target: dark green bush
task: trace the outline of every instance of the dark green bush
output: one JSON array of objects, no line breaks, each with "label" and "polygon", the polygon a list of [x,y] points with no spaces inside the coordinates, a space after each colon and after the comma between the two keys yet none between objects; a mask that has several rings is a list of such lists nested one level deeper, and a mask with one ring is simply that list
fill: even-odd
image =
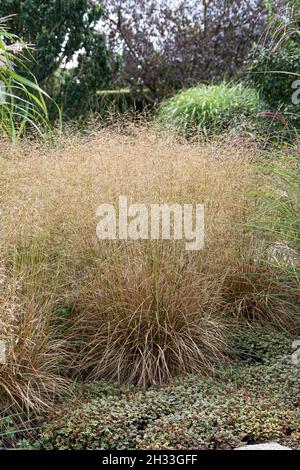
[{"label": "dark green bush", "polygon": [[[267,30],[264,38],[260,45],[254,50],[254,60],[250,63],[249,74],[250,82],[259,92],[261,97],[266,103],[271,111],[279,111],[284,116],[283,129],[278,129],[282,134],[283,140],[291,140],[295,139],[295,129],[298,129],[300,125],[300,107],[298,101],[299,93],[295,90],[300,86],[295,81],[300,79],[300,57],[299,53],[300,43],[299,37],[300,25],[299,4],[298,0],[282,2],[278,9],[277,2],[270,2],[269,26]],[[296,96],[292,99],[295,92],[296,91]]]},{"label": "dark green bush", "polygon": [[286,41],[282,47],[274,50],[274,46],[264,47],[257,48],[255,56],[249,70],[249,74],[251,82],[259,92],[262,98],[270,107],[274,111],[278,110],[294,112],[299,112],[299,107],[292,104],[292,95],[294,91],[291,84],[297,79],[297,72],[300,72],[300,64],[299,45],[292,41]]},{"label": "dark green bush", "polygon": [[143,111],[146,107],[150,106],[150,101],[147,97],[147,93],[142,96],[137,96],[133,95],[131,91],[126,89],[121,90],[107,90],[101,91],[97,93],[94,111],[102,115],[109,111],[117,113],[122,113],[133,110],[134,111]]},{"label": "dark green bush", "polygon": [[[85,101],[80,98],[80,90],[75,101],[73,98],[71,93],[62,93],[58,99],[64,103],[63,110],[63,116],[65,121],[72,120],[80,121],[80,123],[84,122],[89,119],[92,113],[105,119],[108,115],[114,116],[114,120],[118,114],[141,112],[153,106],[146,92],[142,95],[135,95],[128,89],[117,89],[109,90],[109,89],[96,92]],[[61,85],[63,83],[72,79],[68,77],[68,72],[58,74],[57,80],[62,89],[67,88],[67,84]],[[54,117],[55,110],[53,110],[53,115]],[[76,102],[81,99],[80,103]],[[80,111],[78,110],[78,106],[80,107]]]},{"label": "dark green bush", "polygon": [[273,142],[292,141],[296,139],[298,129],[300,125],[300,105],[292,102],[293,93],[297,90],[293,87],[294,80],[300,79],[300,66],[299,45],[291,41],[286,41],[285,45],[278,49],[273,50],[273,46],[263,47],[257,49],[257,55],[250,68],[249,75],[251,84],[256,88],[267,107],[270,112],[260,116],[256,123],[256,132],[269,141]]}]

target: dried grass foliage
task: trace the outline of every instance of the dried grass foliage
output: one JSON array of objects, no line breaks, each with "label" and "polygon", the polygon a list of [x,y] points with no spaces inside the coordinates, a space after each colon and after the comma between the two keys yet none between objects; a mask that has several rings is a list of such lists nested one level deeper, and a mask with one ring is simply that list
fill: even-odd
[{"label": "dried grass foliage", "polygon": [[[2,325],[11,325],[5,318],[12,307],[12,325],[17,321],[16,334],[23,338],[24,347],[19,354],[15,342],[11,349],[12,359],[6,369],[0,368],[1,394],[19,397],[30,406],[38,403],[63,384],[57,371],[56,354],[64,359],[64,366],[81,377],[97,378],[102,377],[145,386],[165,381],[178,374],[212,370],[222,357],[225,349],[229,306],[223,290],[228,273],[235,273],[242,260],[253,252],[252,237],[238,224],[245,221],[252,210],[247,194],[257,181],[251,148],[238,148],[229,145],[186,142],[162,134],[147,125],[135,125],[125,129],[109,128],[94,131],[87,137],[69,134],[63,136],[54,148],[25,140],[12,146],[6,143],[2,146],[0,158],[1,261],[4,273],[23,285],[21,299],[8,295],[14,284],[5,281],[1,288],[0,316]],[[96,236],[96,208],[103,203],[117,203],[119,195],[127,195],[131,203],[204,203],[206,212],[205,247],[203,251],[188,253],[180,241],[145,241],[141,242],[99,241]],[[10,372],[13,363],[18,366],[24,360],[25,365],[21,372],[22,381],[5,386],[8,377],[17,377]],[[52,333],[58,309],[63,309],[63,318],[59,319],[64,335],[64,342]],[[26,394],[12,390],[24,387],[22,380],[26,381]],[[25,379],[24,369],[33,375]]]}]

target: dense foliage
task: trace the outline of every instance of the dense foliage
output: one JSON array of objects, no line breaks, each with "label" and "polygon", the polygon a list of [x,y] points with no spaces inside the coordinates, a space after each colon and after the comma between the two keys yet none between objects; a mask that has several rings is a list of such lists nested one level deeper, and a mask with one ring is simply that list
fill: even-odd
[{"label": "dense foliage", "polygon": [[[25,42],[34,45],[33,58],[30,63],[30,70],[35,75],[37,80],[62,107],[67,117],[72,117],[86,113],[92,106],[96,91],[106,86],[110,75],[107,50],[105,46],[103,34],[96,27],[102,15],[102,9],[98,2],[86,0],[71,0],[64,2],[57,0],[1,0],[0,7],[0,16],[16,15],[10,19],[10,31],[22,37]],[[70,69],[66,71],[65,67],[67,63],[74,60],[74,54],[77,54],[77,60]]]},{"label": "dense foliage", "polygon": [[[253,58],[249,68],[249,74],[251,82],[259,91],[261,96],[268,104],[271,110],[282,112],[289,121],[298,126],[299,124],[299,92],[300,66],[299,50],[300,46],[300,38],[299,34],[300,24],[300,18],[297,6],[297,2],[293,1],[286,4],[283,8],[278,11],[275,10],[271,16],[269,25],[265,32],[264,36],[255,49]],[[296,100],[292,99],[294,94]]]},{"label": "dense foliage", "polygon": [[266,17],[264,1],[256,0],[250,2],[242,0],[234,1],[213,0],[208,2],[204,0],[197,2],[186,0],[159,2],[155,0],[127,0],[123,2],[116,0],[106,0],[104,4],[105,8],[105,16],[109,32],[108,38],[110,49],[121,54],[122,62],[118,83],[124,84],[141,93],[146,89],[150,91],[153,101],[183,87],[191,86],[197,82],[222,79],[226,76],[231,78],[243,64],[250,51],[252,43],[259,38],[264,28]]}]

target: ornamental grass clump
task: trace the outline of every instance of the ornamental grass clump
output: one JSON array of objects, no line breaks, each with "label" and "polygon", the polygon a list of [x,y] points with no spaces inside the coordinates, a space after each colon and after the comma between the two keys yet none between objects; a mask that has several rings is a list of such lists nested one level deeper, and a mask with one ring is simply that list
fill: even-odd
[{"label": "ornamental grass clump", "polygon": [[[27,346],[43,340],[43,347],[58,348],[63,373],[79,379],[106,379],[145,386],[168,381],[173,377],[191,372],[205,374],[213,372],[226,357],[228,332],[236,322],[246,320],[276,323],[282,312],[267,302],[273,277],[261,269],[258,253],[262,237],[245,228],[244,222],[252,219],[254,203],[249,195],[261,181],[253,161],[253,149],[208,143],[192,142],[163,133],[148,125],[136,125],[121,128],[96,129],[88,136],[66,134],[59,139],[56,146],[46,146],[42,142],[23,140],[12,146],[8,142],[1,149],[0,165],[1,257],[5,276],[13,276],[23,287],[17,305],[21,304],[22,317],[41,329],[35,337],[30,327],[14,335],[27,338]],[[148,205],[158,203],[205,204],[205,244],[202,250],[190,252],[185,249],[185,240],[98,240],[96,232],[98,222],[97,209],[103,203],[117,207],[120,195],[127,196],[128,202]],[[244,282],[251,261],[255,275],[250,282]],[[9,298],[9,282],[3,285],[3,297]],[[51,360],[47,360],[50,378],[54,373]],[[290,325],[290,317],[285,316],[285,324]],[[39,367],[35,365],[35,375],[39,375]],[[41,375],[44,369],[41,355]]]},{"label": "ornamental grass clump", "polygon": [[0,337],[2,348],[2,353],[0,367],[0,412],[17,412],[24,411],[36,414],[42,414],[53,408],[57,397],[65,393],[68,389],[68,382],[59,374],[64,355],[64,344],[63,340],[56,338],[53,316],[53,299],[45,295],[43,300],[34,293],[34,287],[30,282],[30,273],[8,274],[3,265],[0,263]]},{"label": "ornamental grass clump", "polygon": [[254,90],[242,84],[229,84],[223,83],[218,85],[200,85],[180,92],[172,98],[166,100],[161,106],[158,112],[158,121],[165,126],[176,129],[185,135],[198,134],[204,137],[208,137],[216,134],[220,134],[233,127],[238,127],[242,125],[243,121],[254,117],[260,108],[260,103],[258,93]]}]

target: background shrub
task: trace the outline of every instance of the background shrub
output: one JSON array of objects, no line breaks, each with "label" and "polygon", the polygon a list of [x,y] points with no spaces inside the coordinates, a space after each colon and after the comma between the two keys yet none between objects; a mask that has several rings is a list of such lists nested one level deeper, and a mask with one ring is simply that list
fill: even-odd
[{"label": "background shrub", "polygon": [[[300,79],[300,68],[299,49],[300,45],[299,36],[300,25],[299,6],[298,0],[283,2],[281,8],[277,9],[275,3],[270,11],[269,25],[265,32],[263,39],[254,50],[251,62],[249,66],[249,77],[252,84],[259,92],[260,96],[267,104],[271,111],[279,111],[284,117],[282,129],[278,128],[277,131],[283,133],[283,138],[291,140],[295,140],[295,135],[294,128],[299,128],[300,122],[299,104],[293,103],[292,98],[293,93],[299,88],[298,82],[293,87],[293,82]],[[261,130],[264,131],[264,125]]]},{"label": "background shrub", "polygon": [[140,112],[153,105],[147,95],[147,93],[145,93],[141,96],[134,95],[130,90],[126,89],[122,89],[118,90],[104,90],[97,93],[97,96],[94,111],[101,116],[105,115],[107,113],[125,113],[129,111],[136,111]]},{"label": "background shrub", "polygon": [[294,91],[291,84],[297,79],[296,75],[300,70],[299,45],[291,41],[286,41],[282,46],[274,50],[274,45],[263,47],[258,47],[255,53],[255,57],[249,68],[249,75],[252,83],[259,92],[261,97],[270,106],[271,110],[275,111],[279,110],[283,111],[288,110],[296,109],[292,102],[292,95]]},{"label": "background shrub", "polygon": [[[105,44],[104,36],[96,26],[102,17],[103,6],[98,2],[86,0],[70,0],[63,2],[56,0],[43,1],[39,0],[2,0],[0,6],[0,17],[11,15],[10,24],[10,31],[14,34],[21,37],[29,44],[34,44],[34,49],[29,56],[30,60],[30,70],[35,76],[38,82],[59,105],[63,112],[65,118],[81,117],[93,109],[97,91],[107,87],[111,74],[108,51]],[[58,107],[50,106],[51,119],[56,120],[59,116]],[[72,62],[72,67],[67,68],[66,64]],[[17,63],[16,72],[21,73]],[[72,61],[76,54],[78,59]],[[30,78],[29,72],[26,76]]]},{"label": "background shrub", "polygon": [[124,0],[121,5],[117,0],[104,0],[104,15],[109,31],[106,37],[111,54],[120,58],[120,66],[113,78],[116,83],[127,86],[142,96],[146,87],[152,100],[156,102],[181,89],[212,80],[221,80],[225,77],[232,78],[248,56],[253,42],[258,40],[266,24],[266,9],[264,0],[252,0],[251,4],[244,0],[232,3],[215,0],[199,4],[196,9],[194,0],[179,0],[175,2],[161,3],[154,0]]}]

